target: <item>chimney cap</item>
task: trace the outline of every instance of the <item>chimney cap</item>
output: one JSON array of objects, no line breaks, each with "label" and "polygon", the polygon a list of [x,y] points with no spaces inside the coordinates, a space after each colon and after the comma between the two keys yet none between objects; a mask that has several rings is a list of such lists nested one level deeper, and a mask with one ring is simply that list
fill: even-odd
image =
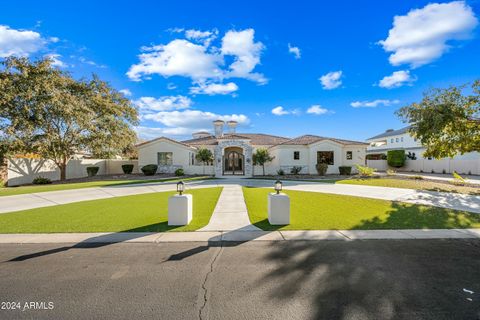
[{"label": "chimney cap", "polygon": [[219,119],[212,122],[215,124],[222,124],[226,123],[222,120]]},{"label": "chimney cap", "polygon": [[231,120],[226,123],[228,124],[237,124],[238,122],[234,120]]}]

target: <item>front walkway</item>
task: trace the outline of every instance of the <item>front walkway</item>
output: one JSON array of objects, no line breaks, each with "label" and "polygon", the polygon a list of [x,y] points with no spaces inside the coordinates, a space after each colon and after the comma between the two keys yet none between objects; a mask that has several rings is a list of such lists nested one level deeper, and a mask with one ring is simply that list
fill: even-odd
[{"label": "front walkway", "polygon": [[[480,196],[454,193],[415,190],[411,189],[391,188],[386,187],[340,184],[296,181],[284,181],[284,189],[291,190],[317,192],[364,197],[384,200],[406,202],[408,203],[430,205],[445,208],[480,213]],[[47,192],[0,197],[0,213],[10,212],[69,203],[83,201],[157,192],[172,191],[176,189],[176,183],[145,183],[145,184],[102,187]],[[214,179],[216,180],[194,181],[186,183],[186,189],[204,188],[220,186],[226,188],[235,187],[240,191],[241,186],[264,187],[273,188],[274,181],[257,179]],[[224,208],[218,208],[225,213]],[[231,200],[226,196],[227,202]],[[221,200],[220,205],[223,205]]]}]

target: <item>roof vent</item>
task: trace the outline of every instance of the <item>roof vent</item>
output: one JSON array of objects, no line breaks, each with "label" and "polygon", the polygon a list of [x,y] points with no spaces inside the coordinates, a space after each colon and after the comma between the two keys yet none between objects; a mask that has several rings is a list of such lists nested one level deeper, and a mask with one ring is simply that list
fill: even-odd
[{"label": "roof vent", "polygon": [[393,129],[388,129],[384,132],[392,132],[395,130]]}]

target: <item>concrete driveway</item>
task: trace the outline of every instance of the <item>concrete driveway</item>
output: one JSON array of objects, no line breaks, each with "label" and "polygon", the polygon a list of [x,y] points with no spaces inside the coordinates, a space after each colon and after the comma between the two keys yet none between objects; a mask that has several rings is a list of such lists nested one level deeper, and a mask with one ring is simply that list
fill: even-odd
[{"label": "concrete driveway", "polygon": [[92,247],[71,247],[67,245],[0,245],[0,301],[20,302],[22,307],[28,302],[53,302],[53,310],[0,310],[0,319],[255,319],[436,319],[479,319],[480,312],[480,240],[367,240],[350,242],[323,241],[224,243],[112,244],[98,244]]}]

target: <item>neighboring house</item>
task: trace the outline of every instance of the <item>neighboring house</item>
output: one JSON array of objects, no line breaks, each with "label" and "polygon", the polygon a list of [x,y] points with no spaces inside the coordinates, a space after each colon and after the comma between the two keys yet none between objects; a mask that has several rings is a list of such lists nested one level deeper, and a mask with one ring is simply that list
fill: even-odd
[{"label": "neighboring house", "polygon": [[[217,119],[214,123],[214,135],[204,131],[193,134],[193,139],[178,141],[164,137],[160,137],[137,145],[140,167],[149,164],[155,164],[159,165],[158,172],[173,172],[178,168],[183,168],[186,174],[210,174],[218,177],[227,176],[240,176],[249,177],[262,174],[262,167],[253,166],[252,154],[259,148],[268,148],[270,153],[274,157],[273,161],[265,164],[265,174],[275,174],[281,168],[287,175],[294,166],[302,168],[300,174],[316,174],[316,163],[323,162],[329,164],[327,174],[337,174],[339,166],[352,166],[356,164],[365,164],[366,143],[311,135],[306,135],[291,139],[284,137],[258,133],[236,133],[236,121],[228,121],[229,133],[224,133],[225,122]],[[204,166],[195,159],[196,152],[201,148],[211,149],[214,158],[213,162]]]},{"label": "neighboring house", "polygon": [[[454,171],[462,173],[480,174],[480,154],[477,152],[472,152],[450,158],[441,159],[437,160],[423,157],[423,154],[426,148],[416,139],[412,137],[408,131],[409,127],[396,130],[388,129],[383,133],[367,139],[369,145],[367,148],[367,158],[373,160],[378,160],[383,159],[389,150],[405,150],[407,157],[406,165],[403,169],[409,171],[417,171],[443,173],[441,172],[450,173]],[[376,169],[385,169],[386,163],[385,166],[380,166]],[[373,162],[369,162],[369,165],[375,166]]]}]

